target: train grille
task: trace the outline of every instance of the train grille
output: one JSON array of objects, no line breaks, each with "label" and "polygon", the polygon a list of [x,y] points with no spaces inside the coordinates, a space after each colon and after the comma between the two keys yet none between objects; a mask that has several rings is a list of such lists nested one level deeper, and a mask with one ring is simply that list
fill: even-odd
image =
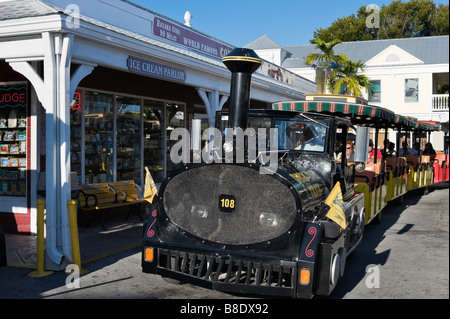
[{"label": "train grille", "polygon": [[284,262],[284,264],[272,264],[232,258],[223,258],[197,253],[183,252],[159,248],[158,251],[159,256],[158,261],[158,268],[168,270],[168,273],[176,273],[183,276],[189,283],[189,278],[205,281],[213,285],[223,287],[228,286],[228,291],[249,291],[249,288],[253,287],[255,292],[265,288],[275,288],[278,295],[283,294],[281,291],[285,290],[284,296],[292,294],[292,290],[295,286],[296,270],[296,262]]}]

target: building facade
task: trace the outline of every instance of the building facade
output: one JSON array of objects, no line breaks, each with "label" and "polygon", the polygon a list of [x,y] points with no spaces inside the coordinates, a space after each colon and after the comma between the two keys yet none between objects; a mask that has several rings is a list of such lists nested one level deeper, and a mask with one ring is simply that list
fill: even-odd
[{"label": "building facade", "polygon": [[[11,232],[36,233],[36,203],[40,188],[46,199],[47,253],[48,260],[58,266],[64,257],[71,257],[70,232],[67,213],[67,202],[70,198],[73,185],[125,180],[134,180],[139,186],[144,184],[144,168],[148,167],[158,184],[174,168],[168,155],[171,147],[170,132],[177,127],[190,128],[191,119],[200,118],[204,127],[214,125],[215,112],[227,106],[231,75],[222,62],[222,57],[232,50],[233,46],[126,0],[99,1],[85,0],[74,1],[56,0],[12,0],[0,2],[0,222],[5,230]],[[251,108],[268,108],[272,102],[287,99],[303,99],[305,95],[316,91],[316,83],[265,61],[263,66],[252,78]]]},{"label": "building facade", "polygon": [[[421,121],[434,121],[445,123],[449,121],[449,109],[448,105],[449,89],[449,36],[438,36],[432,37],[382,40],[368,41],[346,42],[338,44],[334,47],[335,54],[345,53],[353,61],[361,60],[365,65],[365,73],[374,85],[369,91],[365,92],[364,96],[371,104],[387,108],[399,114],[416,118]],[[245,46],[253,49],[263,58],[306,78],[317,82],[318,94],[328,91],[320,85],[320,71],[305,63],[305,58],[308,54],[318,52],[313,44],[290,46],[281,46],[265,35]],[[444,150],[444,133],[432,133],[431,141],[436,150]]]}]

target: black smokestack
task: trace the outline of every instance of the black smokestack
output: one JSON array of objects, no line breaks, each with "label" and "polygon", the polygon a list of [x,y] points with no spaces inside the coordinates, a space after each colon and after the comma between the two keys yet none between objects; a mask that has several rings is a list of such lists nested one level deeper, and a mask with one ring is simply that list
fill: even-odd
[{"label": "black smokestack", "polygon": [[232,73],[230,93],[230,104],[229,108],[230,116],[228,123],[228,127],[232,128],[236,128],[238,127],[243,129],[247,128],[248,118],[248,112],[250,100],[251,75],[261,66],[261,60],[257,54],[251,49],[240,48],[236,48],[223,58],[223,62]]}]

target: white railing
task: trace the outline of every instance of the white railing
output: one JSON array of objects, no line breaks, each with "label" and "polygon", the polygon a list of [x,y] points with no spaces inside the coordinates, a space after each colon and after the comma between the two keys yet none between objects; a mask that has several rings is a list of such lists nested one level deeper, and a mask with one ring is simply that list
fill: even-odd
[{"label": "white railing", "polygon": [[449,107],[448,102],[449,98],[449,94],[433,94],[432,97],[432,111],[438,112],[443,111],[449,111]]}]

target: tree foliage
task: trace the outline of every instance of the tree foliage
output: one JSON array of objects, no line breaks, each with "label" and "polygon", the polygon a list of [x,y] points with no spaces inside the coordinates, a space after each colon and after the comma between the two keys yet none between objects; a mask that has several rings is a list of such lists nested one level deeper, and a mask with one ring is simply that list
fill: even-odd
[{"label": "tree foliage", "polygon": [[379,24],[376,26],[371,25],[375,13],[373,9],[365,6],[360,7],[357,13],[343,18],[339,18],[335,21],[326,29],[319,28],[314,31],[314,39],[320,39],[326,42],[330,42],[334,40],[339,40],[343,42],[399,38],[449,35],[449,5],[439,4],[437,7],[433,0],[412,0],[405,2],[398,0],[392,2],[388,6],[383,5],[379,12]]},{"label": "tree foliage", "polygon": [[319,38],[312,41],[315,45],[316,52],[308,54],[305,59],[306,63],[311,65],[318,69],[323,70],[325,76],[323,79],[323,83],[335,94],[343,94],[347,95],[362,96],[363,90],[367,90],[371,84],[367,76],[363,75],[364,69],[364,63],[360,60],[356,61],[351,61],[346,54],[335,54],[333,47],[342,42],[339,40],[332,40],[331,43],[327,43]]},{"label": "tree foliage", "polygon": [[323,84],[326,84],[329,76],[334,66],[340,63],[343,58],[343,56],[335,54],[333,47],[342,42],[339,40],[332,40],[331,43],[327,43],[319,38],[312,41],[315,45],[317,52],[308,54],[305,59],[306,63],[311,65],[316,68],[323,70],[325,76],[323,80]]},{"label": "tree foliage", "polygon": [[329,78],[328,79],[328,85],[334,94],[340,94],[358,96],[362,96],[364,90],[368,90],[371,85],[371,83],[366,75],[363,74],[364,70],[364,63],[360,60],[356,61],[351,61],[345,54],[341,54],[340,61],[342,62],[333,69]]}]

